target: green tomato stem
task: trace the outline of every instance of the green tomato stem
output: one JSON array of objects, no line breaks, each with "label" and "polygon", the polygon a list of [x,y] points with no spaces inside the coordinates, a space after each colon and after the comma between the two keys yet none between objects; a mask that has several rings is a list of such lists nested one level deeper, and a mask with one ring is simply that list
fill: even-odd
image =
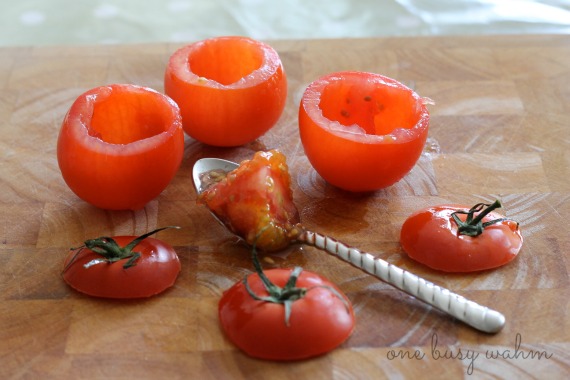
[{"label": "green tomato stem", "polygon": [[[494,210],[502,206],[499,200],[495,200],[492,204],[479,203],[475,205],[467,211],[457,211],[451,214],[454,221],[458,227],[458,235],[463,235],[475,237],[483,233],[485,227],[507,220],[507,218],[499,218],[483,223],[482,221],[484,217]],[[466,220],[462,221],[459,217],[458,214],[467,215]],[[475,217],[475,213],[479,214]]]},{"label": "green tomato stem", "polygon": [[[297,281],[303,269],[302,267],[295,267],[292,271],[286,284],[282,287],[275,285],[265,274],[259,260],[255,243],[252,245],[252,260],[256,273],[259,277],[268,293],[268,296],[259,296],[250,287],[247,276],[242,280],[246,290],[253,299],[264,302],[283,304],[285,315],[284,321],[287,327],[290,325],[290,318],[293,303],[301,299],[311,290],[317,288],[326,288],[343,302],[348,309],[349,305],[343,296],[333,288],[328,286],[315,286],[308,288],[296,287]],[[265,229],[262,229],[256,239],[262,234]]]},{"label": "green tomato stem", "polygon": [[[245,288],[251,297],[259,301],[283,304],[285,311],[285,324],[289,326],[292,304],[296,301],[304,297],[307,291],[307,288],[300,288],[296,286],[297,280],[303,269],[300,267],[295,267],[291,273],[289,278],[284,287],[280,287],[274,284],[265,274],[259,260],[255,243],[252,247],[252,261],[256,272],[268,293],[268,296],[263,297],[256,294],[250,287],[246,276],[243,281]],[[263,233],[263,229],[258,236]]]},{"label": "green tomato stem", "polygon": [[126,246],[122,247],[111,237],[107,237],[105,236],[93,239],[86,240],[83,246],[71,249],[81,251],[82,249],[87,248],[103,257],[102,262],[112,263],[123,259],[130,258],[123,266],[124,270],[136,265],[136,261],[142,256],[139,252],[134,252],[133,249],[142,241],[152,235],[166,229],[173,228],[179,229],[181,227],[175,226],[168,226],[157,229],[137,237],[127,244]]}]

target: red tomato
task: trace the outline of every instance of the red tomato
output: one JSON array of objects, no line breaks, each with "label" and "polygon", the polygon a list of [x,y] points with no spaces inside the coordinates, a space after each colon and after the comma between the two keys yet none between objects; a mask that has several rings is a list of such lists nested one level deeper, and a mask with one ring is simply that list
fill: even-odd
[{"label": "red tomato", "polygon": [[[232,342],[250,356],[257,358],[282,361],[303,359],[323,354],[337,347],[349,337],[353,330],[355,323],[354,313],[349,300],[335,285],[314,273],[303,271],[298,278],[296,286],[307,289],[303,297],[292,302],[289,318],[285,318],[285,304],[254,299],[248,291],[243,280],[237,283],[224,293],[219,303],[219,316],[223,330]],[[293,269],[271,269],[264,272],[268,279],[277,286],[284,287],[289,280]],[[247,282],[252,292],[261,297],[270,295],[259,275],[255,273],[247,277]]]},{"label": "red tomato", "polygon": [[184,137],[179,110],[176,104],[167,97],[151,89],[127,84],[116,84],[95,88],[84,93],[73,103],[63,121],[58,139],[57,152],[58,161],[64,180],[75,194],[87,202],[104,209],[139,209],[160,194],[170,182],[180,166],[184,148]]},{"label": "red tomato", "polygon": [[300,221],[298,211],[293,201],[293,195],[290,186],[290,178],[285,157],[282,153],[276,150],[264,152],[257,152],[252,159],[243,161],[237,169],[229,173],[215,176],[217,182],[205,189],[198,197],[198,202],[206,204],[211,211],[232,231],[252,246],[255,242],[256,247],[264,251],[278,251],[289,245],[301,232]]},{"label": "red tomato", "polygon": [[147,297],[160,293],[173,285],[181,268],[179,259],[173,248],[168,244],[160,240],[147,237],[163,229],[158,229],[140,237],[128,236],[104,237],[86,241],[84,246],[70,251],[64,263],[63,278],[70,286],[78,291],[91,296],[109,298],[140,298]]},{"label": "red tomato", "polygon": [[[440,205],[420,210],[411,215],[403,224],[400,237],[402,247],[409,257],[434,269],[449,272],[471,272],[489,269],[501,266],[508,263],[516,257],[522,247],[523,239],[517,223],[491,210],[501,206],[498,201],[490,205],[479,204],[470,209],[457,205]],[[460,225],[455,221],[454,216],[460,219]]]},{"label": "red tomato", "polygon": [[314,168],[327,182],[342,189],[355,192],[372,191],[392,185],[405,176],[413,167],[420,156],[428,134],[429,114],[426,105],[429,101],[418,96],[415,92],[396,81],[378,74],[362,72],[338,72],[322,77],[310,84],[304,93],[300,104],[299,115],[300,136],[307,157]]},{"label": "red tomato", "polygon": [[176,101],[181,109],[185,132],[197,140],[210,145],[219,146],[237,146],[253,141],[269,130],[278,120],[284,108],[287,95],[287,80],[281,61],[276,51],[267,44],[244,37],[219,37],[198,42],[181,48],[171,56],[165,73],[164,85],[166,94]]}]

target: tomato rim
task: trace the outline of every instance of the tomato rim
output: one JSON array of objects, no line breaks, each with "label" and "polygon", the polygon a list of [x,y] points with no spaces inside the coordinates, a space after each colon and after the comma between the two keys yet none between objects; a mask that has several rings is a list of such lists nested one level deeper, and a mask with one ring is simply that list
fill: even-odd
[{"label": "tomato rim", "polygon": [[[72,105],[66,115],[63,123],[69,125],[69,132],[76,142],[87,150],[116,155],[119,151],[121,156],[135,155],[150,150],[168,140],[182,125],[178,106],[173,100],[153,89],[141,86],[128,84],[112,84],[94,88],[80,95]],[[166,129],[159,133],[124,144],[119,144],[106,141],[90,133],[90,127],[97,105],[113,96],[123,94],[138,94],[152,97],[164,104],[161,111],[168,110],[165,120]]]},{"label": "tomato rim", "polygon": [[[179,68],[174,71],[180,79],[188,84],[203,85],[217,89],[236,90],[255,86],[268,80],[283,66],[277,52],[269,45],[259,41],[244,37],[236,36],[223,36],[199,41],[181,48],[174,52],[170,59],[169,66]],[[197,54],[203,49],[208,48],[208,45],[220,45],[237,42],[247,44],[254,48],[260,53],[261,61],[258,68],[253,69],[247,74],[238,80],[228,84],[224,84],[214,79],[198,75],[192,71],[190,62],[192,54]]]},{"label": "tomato rim", "polygon": [[[396,80],[380,74],[355,71],[343,71],[325,75],[314,81],[306,88],[301,101],[301,106],[311,120],[319,127],[341,138],[360,143],[371,144],[381,144],[385,143],[394,144],[399,144],[408,142],[413,140],[427,129],[428,129],[430,116],[428,111],[426,105],[431,103],[430,99],[420,97],[415,91]],[[320,106],[321,100],[321,96],[326,88],[331,85],[343,81],[359,81],[364,73],[368,81],[376,85],[387,86],[408,93],[420,108],[417,122],[410,128],[395,128],[389,133],[379,135],[346,130],[354,126],[347,126],[342,124],[337,120],[332,120],[324,116],[323,111]]]},{"label": "tomato rim", "polygon": [[379,74],[354,71],[346,71],[326,75],[312,82],[305,91],[299,105],[299,133],[306,157],[319,175],[328,183],[343,190],[353,192],[371,192],[389,187],[404,178],[413,168],[421,157],[428,136],[430,116],[426,105],[432,103],[430,99],[419,97],[414,91],[395,80]]}]

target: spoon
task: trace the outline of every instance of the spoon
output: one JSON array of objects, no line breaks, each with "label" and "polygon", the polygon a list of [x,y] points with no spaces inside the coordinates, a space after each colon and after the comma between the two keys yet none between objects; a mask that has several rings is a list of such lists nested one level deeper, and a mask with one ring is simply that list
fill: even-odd
[{"label": "spoon", "polygon": [[[497,311],[487,308],[426,280],[370,254],[349,246],[333,238],[312,231],[305,231],[297,238],[298,242],[315,247],[326,252],[379,279],[450,315],[476,329],[488,333],[495,333],[501,330],[505,323],[505,317]],[[193,168],[193,180],[198,195],[209,185],[204,180],[205,176],[212,171],[230,172],[240,166],[235,162],[214,158],[204,158],[197,161]],[[221,223],[217,216],[212,213],[217,220]]]}]

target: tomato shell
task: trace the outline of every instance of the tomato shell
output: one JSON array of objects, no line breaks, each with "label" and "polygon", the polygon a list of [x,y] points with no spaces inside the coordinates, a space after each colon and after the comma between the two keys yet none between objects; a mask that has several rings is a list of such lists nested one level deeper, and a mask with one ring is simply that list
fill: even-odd
[{"label": "tomato shell", "polygon": [[[340,290],[335,285],[316,274],[304,270],[298,278],[297,287],[313,288],[306,293],[305,297],[293,303],[288,327],[285,323],[284,305],[254,300],[247,291],[242,281],[238,282],[224,293],[219,303],[219,316],[222,328],[230,340],[248,355],[256,358],[280,361],[304,359],[320,355],[330,351],[345,341],[353,331],[355,323],[353,309],[347,297],[342,295],[349,306],[323,286],[331,287],[341,294]],[[291,269],[270,269],[265,272],[268,278],[279,287],[285,285],[291,273]],[[254,273],[246,278],[254,294],[266,297],[267,293],[258,275]]]},{"label": "tomato shell", "polygon": [[65,182],[76,195],[88,203],[103,209],[134,210],[142,208],[161,193],[171,181],[180,166],[184,148],[184,136],[179,108],[171,99],[149,88],[126,84],[113,84],[92,89],[79,96],[71,106],[63,121],[57,142],[57,156],[60,169]]},{"label": "tomato shell", "polygon": [[329,74],[320,78],[309,85],[303,94],[299,110],[299,124],[301,140],[307,157],[314,168],[327,182],[342,189],[357,192],[372,191],[387,187],[402,179],[415,165],[421,154],[428,134],[429,114],[426,105],[429,101],[418,96],[415,92],[393,79],[374,73],[348,71]]},{"label": "tomato shell", "polygon": [[[80,250],[70,251],[64,263],[63,278],[74,289],[85,294],[97,297],[122,299],[150,297],[164,291],[173,285],[181,269],[180,261],[174,249],[169,244],[154,238],[147,238],[134,247],[133,251],[141,254],[133,266],[124,269],[123,265],[130,259],[123,259],[113,263],[88,264],[103,257],[86,248]],[[118,236],[114,238],[120,246],[125,246],[137,237],[131,236]]]},{"label": "tomato shell", "polygon": [[203,40],[181,48],[171,56],[165,73],[164,84],[166,94],[177,102],[181,110],[185,132],[195,139],[206,144],[217,146],[239,146],[257,139],[275,125],[284,109],[287,95],[287,81],[285,72],[278,54],[270,45],[248,38],[232,36]]},{"label": "tomato shell", "polygon": [[[517,256],[522,246],[523,238],[516,222],[507,220],[485,227],[482,234],[474,237],[458,234],[457,225],[452,219],[451,214],[457,211],[466,211],[470,208],[457,205],[441,205],[420,210],[409,216],[404,223],[401,230],[400,241],[403,249],[409,257],[433,269],[448,272],[472,272],[495,268],[507,264]],[[491,212],[483,218],[483,222],[503,218],[503,216],[495,212]],[[460,219],[465,220],[465,215],[459,215]]]}]

